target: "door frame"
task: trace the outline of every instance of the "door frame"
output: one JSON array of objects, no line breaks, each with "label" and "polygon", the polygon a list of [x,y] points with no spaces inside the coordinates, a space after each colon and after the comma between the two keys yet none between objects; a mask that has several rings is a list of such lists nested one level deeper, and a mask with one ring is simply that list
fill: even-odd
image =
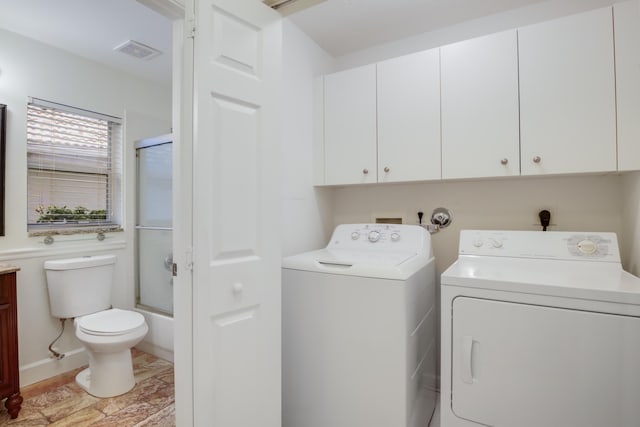
[{"label": "door frame", "polygon": [[173,183],[173,210],[174,226],[173,244],[174,262],[177,267],[177,275],[174,279],[174,362],[175,403],[176,426],[193,426],[193,389],[192,288],[192,241],[193,147],[193,78],[194,42],[192,30],[195,19],[194,0],[137,0],[142,4],[159,13],[172,21],[172,83]]},{"label": "door frame", "polygon": [[174,179],[173,184],[174,239],[174,262],[177,266],[177,275],[174,279],[174,360],[175,406],[176,426],[193,426],[194,413],[193,366],[193,278],[192,270],[193,236],[193,110],[194,41],[192,30],[195,20],[194,1],[187,0],[184,19],[174,21],[173,47],[174,51],[173,90],[173,115],[174,133],[179,134],[178,143],[173,146],[174,161],[173,166]]}]

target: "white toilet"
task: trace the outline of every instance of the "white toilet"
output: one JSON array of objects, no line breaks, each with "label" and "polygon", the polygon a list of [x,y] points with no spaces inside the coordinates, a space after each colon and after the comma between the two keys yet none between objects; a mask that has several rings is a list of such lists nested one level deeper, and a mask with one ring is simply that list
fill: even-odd
[{"label": "white toilet", "polygon": [[76,375],[76,382],[91,395],[98,397],[113,397],[127,392],[135,386],[130,348],[142,340],[149,330],[143,316],[137,312],[111,308],[111,292],[114,265],[116,261],[115,255],[102,255],[69,259],[46,261],[44,265],[47,279],[52,316],[59,318],[73,318],[77,337],[83,344],[89,356],[89,367]]}]

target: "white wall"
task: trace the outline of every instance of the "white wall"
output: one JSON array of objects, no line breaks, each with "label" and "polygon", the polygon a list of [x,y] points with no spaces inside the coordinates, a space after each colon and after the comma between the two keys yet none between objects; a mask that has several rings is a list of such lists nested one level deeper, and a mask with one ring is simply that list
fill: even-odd
[{"label": "white wall", "polygon": [[331,71],[333,63],[331,57],[289,20],[285,19],[283,25],[283,60],[284,64],[282,111],[282,193],[283,197],[282,216],[282,255],[286,256],[325,246],[332,231],[333,222],[332,213],[332,190],[327,188],[313,188],[313,178],[312,163],[314,118],[313,111],[313,81],[315,77]]},{"label": "white wall", "polygon": [[81,58],[69,53],[0,29],[0,44],[2,51],[0,62],[0,102],[8,105],[7,130],[7,148],[5,237],[0,237],[0,261],[17,265],[22,269],[18,274],[18,306],[19,354],[21,369],[21,383],[27,384],[79,366],[87,362],[70,324],[57,348],[69,354],[62,362],[49,360],[47,347],[58,333],[58,321],[50,316],[46,283],[42,266],[45,259],[77,256],[89,253],[115,253],[118,257],[115,276],[114,303],[119,306],[133,306],[133,224],[134,160],[131,156],[131,142],[150,130],[148,119],[125,121],[126,156],[124,163],[124,190],[125,232],[108,234],[105,242],[97,242],[94,235],[59,237],[52,246],[45,246],[41,238],[28,238],[26,223],[27,210],[26,189],[26,109],[27,97],[31,96],[123,118],[126,112],[133,116],[141,113],[161,128],[157,133],[168,133],[171,120],[171,90]]},{"label": "white wall", "polygon": [[432,48],[505,30],[524,26],[601,7],[610,6],[616,0],[548,0],[539,3],[486,17],[476,19],[452,26],[376,46],[339,57],[335,59],[335,71],[346,69]]},{"label": "white wall", "polygon": [[621,244],[623,253],[627,255],[624,264],[624,269],[637,276],[640,277],[640,172],[633,172],[622,176],[622,217],[623,221],[622,228]]}]

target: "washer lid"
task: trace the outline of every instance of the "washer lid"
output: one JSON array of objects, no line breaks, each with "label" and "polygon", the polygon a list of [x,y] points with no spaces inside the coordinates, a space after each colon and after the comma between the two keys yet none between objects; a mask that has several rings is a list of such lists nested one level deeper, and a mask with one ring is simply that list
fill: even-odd
[{"label": "washer lid", "polygon": [[144,316],[137,312],[126,310],[112,309],[85,316],[79,319],[78,324],[79,328],[84,332],[91,335],[122,335],[143,325],[145,322]]},{"label": "washer lid", "polygon": [[398,266],[417,255],[415,252],[391,252],[387,253],[381,252],[376,252],[333,249],[326,249],[317,253],[316,261],[322,264],[367,265],[373,265],[383,267],[393,267]]},{"label": "washer lid", "polygon": [[368,251],[359,251],[332,249],[324,249],[283,258],[282,267],[286,269],[332,274],[398,280],[406,280],[428,263],[433,261],[433,258],[428,258],[423,254],[418,254],[414,252],[403,252],[387,253]]}]

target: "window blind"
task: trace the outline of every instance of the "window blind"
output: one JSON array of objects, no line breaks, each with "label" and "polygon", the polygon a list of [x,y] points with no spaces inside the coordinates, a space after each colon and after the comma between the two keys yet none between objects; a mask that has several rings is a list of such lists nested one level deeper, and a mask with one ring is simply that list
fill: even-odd
[{"label": "window blind", "polygon": [[118,224],[120,215],[114,208],[120,207],[121,163],[121,126],[119,119],[50,102],[32,99],[27,108],[27,156],[28,178],[28,228],[54,227],[73,225]]}]

